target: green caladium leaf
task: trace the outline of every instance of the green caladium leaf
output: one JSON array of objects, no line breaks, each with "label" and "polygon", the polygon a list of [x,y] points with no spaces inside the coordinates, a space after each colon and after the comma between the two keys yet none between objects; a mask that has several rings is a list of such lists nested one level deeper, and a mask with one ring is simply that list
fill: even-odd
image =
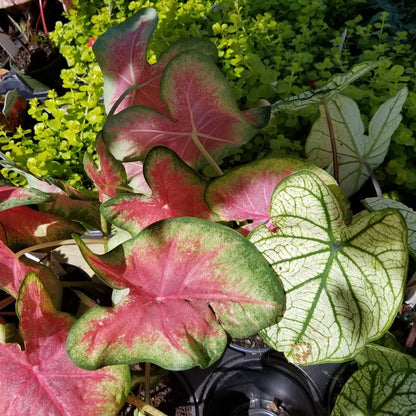
[{"label": "green caladium leaf", "polygon": [[318,105],[336,95],[352,83],[380,65],[381,61],[370,61],[357,64],[348,72],[343,74],[338,74],[332,77],[324,87],[318,89],[307,91],[299,95],[291,97],[287,99],[278,101],[272,105],[272,111],[275,112],[283,110],[300,110],[308,107],[312,105]]},{"label": "green caladium leaf", "polygon": [[376,211],[388,208],[395,209],[399,211],[403,216],[407,225],[408,233],[408,244],[409,252],[416,261],[416,212],[404,204],[398,201],[392,200],[388,198],[376,197],[371,198],[367,198],[362,201],[364,205],[368,210],[372,211]]},{"label": "green caladium leaf", "polygon": [[194,167],[199,167],[213,158],[217,162],[241,145],[245,143],[257,133],[259,126],[263,126],[269,121],[270,107],[260,107],[255,111],[248,111],[247,117],[239,109],[230,86],[211,58],[194,50],[180,53],[168,63],[163,74],[160,86],[161,97],[167,103],[171,117],[166,116],[150,108],[142,106],[132,106],[107,119],[103,132],[103,137],[111,153],[120,161],[142,160],[150,148],[158,145],[167,147],[174,151],[187,163]]},{"label": "green caladium leaf", "polygon": [[32,414],[56,416],[69,415],[115,415],[123,405],[130,389],[130,375],[128,366],[111,366],[93,372],[80,369],[70,362],[66,354],[65,345],[67,335],[75,320],[71,315],[57,311],[39,279],[34,273],[30,273],[22,284],[17,302],[17,311],[20,321],[20,330],[24,344],[24,350],[17,344],[4,344],[4,336],[0,338],[0,414],[7,416]]},{"label": "green caladium leaf", "polygon": [[80,238],[75,237],[86,260],[99,277],[113,288],[129,290],[121,302],[112,308],[94,307],[79,319],[70,332],[67,344],[67,351],[72,360],[82,368],[93,369],[110,364],[150,361],[166,369],[179,370],[196,366],[207,367],[220,358],[227,344],[227,333],[234,338],[248,336],[271,324],[281,316],[284,305],[284,294],[279,280],[261,255],[249,241],[230,228],[205,220],[187,217],[163,220],[151,225],[143,230],[135,237],[103,255],[96,255],[87,248]]},{"label": "green caladium leaf", "polygon": [[149,151],[144,162],[144,175],[151,190],[151,196],[132,194],[123,194],[113,198],[102,204],[101,209],[102,214],[107,221],[135,235],[144,228],[152,223],[168,218],[186,216],[208,219],[213,219],[213,215],[204,200],[204,192],[207,181],[185,163],[171,150],[163,147],[156,147]]},{"label": "green caladium leaf", "polygon": [[330,186],[340,199],[346,216],[349,216],[349,202],[342,193],[333,178],[325,171],[301,159],[291,158],[267,158],[235,168],[210,182],[205,190],[205,198],[212,211],[216,213],[222,221],[249,221],[242,228],[241,232],[245,235],[261,224],[267,223],[273,227],[270,216],[270,202],[274,189],[281,180],[293,173],[300,170],[311,170]]},{"label": "green caladium leaf", "polygon": [[360,368],[347,382],[338,397],[331,416],[348,416],[353,415],[360,416],[377,415],[413,416],[416,408],[416,359],[408,355],[380,346],[369,344],[357,357]]},{"label": "green caladium leaf", "polygon": [[[133,105],[145,105],[161,113],[168,115],[166,104],[160,97],[159,92],[160,79],[167,64],[173,57],[185,50],[192,49],[199,50],[213,59],[217,57],[217,50],[213,43],[205,39],[185,39],[172,44],[168,50],[162,55],[156,64],[150,65],[147,60],[147,47],[151,36],[157,25],[158,18],[156,10],[150,8],[143,8],[125,21],[111,28],[97,39],[93,46],[93,50],[104,76],[104,100],[107,114],[116,102],[121,98],[116,110],[118,112]],[[122,96],[125,92],[129,93],[124,97]]]},{"label": "green caladium leaf", "polygon": [[392,135],[400,123],[402,117],[400,113],[408,93],[407,88],[403,88],[394,96],[381,105],[370,121],[368,136],[364,134],[364,127],[358,106],[354,100],[340,94],[335,95],[320,104],[320,116],[313,126],[310,134],[305,145],[305,150],[308,160],[312,163],[327,169],[332,175],[334,171],[330,129],[332,126],[336,144],[337,160],[339,167],[339,182],[342,189],[347,195],[351,195],[357,191],[370,176],[370,172],[379,166],[383,161],[387,153]]},{"label": "green caladium leaf", "polygon": [[34,189],[19,187],[0,187],[0,210],[4,210],[18,206],[36,204],[44,202],[50,199],[50,196],[38,190]]},{"label": "green caladium leaf", "polygon": [[390,326],[402,301],[407,274],[407,237],[406,226],[401,215],[396,210],[385,210],[357,216],[349,226],[345,225],[339,203],[328,187],[314,173],[303,171],[289,176],[280,182],[272,197],[270,214],[275,228],[271,230],[264,226],[259,226],[248,237],[269,262],[282,281],[287,297],[286,311],[281,322],[260,332],[265,341],[274,348],[284,352],[289,360],[301,364],[342,361],[352,359],[367,342],[381,337]]}]

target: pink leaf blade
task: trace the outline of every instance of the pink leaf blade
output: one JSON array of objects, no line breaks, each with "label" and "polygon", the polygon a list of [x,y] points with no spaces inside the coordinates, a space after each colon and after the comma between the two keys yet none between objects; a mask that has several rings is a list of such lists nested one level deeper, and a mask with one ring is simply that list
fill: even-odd
[{"label": "pink leaf blade", "polygon": [[[246,336],[280,319],[284,305],[284,296],[280,282],[259,253],[247,240],[231,229],[202,219],[183,217],[160,221],[142,230],[137,236],[104,255],[95,255],[77,238],[82,253],[90,265],[100,278],[114,287],[129,289],[129,293],[116,308],[95,308],[83,315],[71,331],[68,346],[69,355],[80,365],[86,368],[96,368],[102,365],[112,363],[150,361],[169,369],[184,369],[199,365],[205,367],[216,361],[222,353],[226,344],[227,333],[233,336]],[[130,316],[129,330],[124,330],[122,336],[115,339],[116,329],[107,335],[107,327],[117,326],[117,319],[127,323]]]},{"label": "pink leaf blade", "polygon": [[65,414],[85,414],[99,416],[104,415],[108,416],[116,414],[123,404],[130,388],[130,376],[127,366],[112,366],[91,373],[76,367],[67,357],[65,348],[67,335],[75,320],[71,316],[56,311],[50,299],[36,275],[30,273],[26,278],[19,293],[17,308],[21,321],[20,327],[26,350],[22,351],[18,345],[0,343],[0,414],[8,416],[19,414],[45,414],[53,416],[61,416]]},{"label": "pink leaf blade", "polygon": [[175,217],[188,216],[210,220],[214,218],[204,199],[204,192],[207,182],[205,178],[201,177],[198,173],[183,162],[173,151],[163,147],[154,147],[148,154],[144,163],[144,175],[151,190],[151,196],[126,194],[111,199],[102,205],[101,210],[104,217],[110,222],[134,235],[147,226],[160,220]]},{"label": "pink leaf blade", "polygon": [[[194,167],[199,167],[207,163],[201,152],[201,145],[217,162],[255,135],[261,123],[258,119],[254,124],[239,110],[230,86],[211,58],[191,49],[178,55],[170,61],[166,68],[161,81],[161,96],[167,102],[172,119],[144,106],[133,106],[109,118],[105,124],[103,137],[113,155],[119,160],[127,161],[143,159],[152,146],[165,146],[176,152],[184,161]],[[263,126],[268,120],[269,110],[262,106],[264,114]]]},{"label": "pink leaf blade", "polygon": [[233,169],[221,177],[214,179],[207,187],[205,194],[206,200],[212,211],[216,213],[222,221],[249,221],[250,223],[244,226],[244,234],[271,220],[269,213],[272,194],[280,181],[289,175],[300,170],[309,170],[315,173],[336,192],[346,209],[348,205],[348,201],[341,193],[334,179],[327,173],[321,169],[300,159],[292,158],[268,158]]},{"label": "pink leaf blade", "polygon": [[38,204],[49,200],[50,196],[38,190],[34,189],[19,187],[0,187],[0,210],[4,210],[15,207],[20,206],[34,204]]}]

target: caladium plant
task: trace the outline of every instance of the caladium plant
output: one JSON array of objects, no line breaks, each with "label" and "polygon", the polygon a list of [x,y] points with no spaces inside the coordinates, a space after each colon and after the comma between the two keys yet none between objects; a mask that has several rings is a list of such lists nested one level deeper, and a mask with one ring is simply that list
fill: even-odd
[{"label": "caladium plant", "polygon": [[[152,66],[146,59],[147,44],[157,24],[157,13],[147,7],[98,38],[93,47],[104,76],[104,97],[108,118],[96,141],[97,157],[85,157],[84,166],[97,191],[93,198],[50,178],[37,178],[3,160],[3,165],[26,175],[29,188],[0,187],[0,286],[16,304],[22,337],[6,336],[6,326],[0,325],[0,385],[13,394],[3,395],[2,414],[26,408],[27,396],[14,394],[35,381],[38,414],[45,404],[59,414],[116,414],[125,401],[129,387],[128,365],[149,361],[171,371],[211,365],[222,356],[230,337],[246,337],[258,332],[270,346],[285,353],[287,359],[301,365],[357,359],[362,367],[340,398],[333,415],[344,415],[344,405],[364,385],[362,400],[384,399],[371,393],[386,381],[385,364],[397,356],[367,346],[387,332],[402,302],[408,267],[408,247],[414,256],[414,213],[406,207],[381,200],[366,199],[366,207],[373,212],[352,212],[344,192],[351,196],[384,156],[407,92],[404,88],[384,104],[374,116],[365,137],[355,105],[339,92],[379,64],[363,63],[344,74],[335,76],[326,87],[269,106],[240,110],[225,79],[215,64],[216,48],[205,39],[185,39],[174,44]],[[221,161],[265,127],[271,112],[296,109],[319,104],[322,113],[308,138],[309,161],[293,158],[268,158],[231,169]],[[114,295],[103,307],[81,293],[83,308],[76,318],[61,311],[62,281],[45,265],[28,260],[24,254],[35,249],[44,251],[67,242],[75,243],[95,274]],[[82,235],[87,229],[98,228],[107,234],[108,223],[116,236],[105,254],[95,254]],[[413,379],[414,365],[410,359],[398,369]],[[61,378],[55,390],[58,359],[61,364]],[[414,399],[415,387],[407,383],[410,401]],[[402,390],[392,381],[389,395]],[[73,386],[84,381],[82,395]]]}]

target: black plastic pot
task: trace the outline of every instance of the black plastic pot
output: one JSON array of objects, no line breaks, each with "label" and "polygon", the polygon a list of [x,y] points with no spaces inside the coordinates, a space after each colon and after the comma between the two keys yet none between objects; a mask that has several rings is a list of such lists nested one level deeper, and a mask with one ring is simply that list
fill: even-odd
[{"label": "black plastic pot", "polygon": [[45,85],[34,79],[28,76],[21,75],[17,74],[13,69],[6,74],[2,78],[0,85],[0,94],[4,95],[10,91],[16,90],[20,96],[27,100],[34,98],[42,99],[46,99],[49,88]]},{"label": "black plastic pot", "polygon": [[287,362],[283,355],[275,351],[271,350],[261,353],[238,351],[230,347],[219,362],[209,369],[194,369],[183,373],[194,389],[200,416],[274,416],[278,415],[291,416],[328,416],[331,409],[330,391],[336,373],[343,364],[329,364],[300,367]]}]

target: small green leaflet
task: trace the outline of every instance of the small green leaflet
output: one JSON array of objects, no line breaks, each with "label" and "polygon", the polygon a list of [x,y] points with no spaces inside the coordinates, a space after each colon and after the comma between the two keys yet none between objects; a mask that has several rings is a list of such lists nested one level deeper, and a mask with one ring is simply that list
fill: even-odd
[{"label": "small green leaflet", "polygon": [[394,210],[385,210],[355,217],[350,227],[345,225],[339,204],[329,188],[313,172],[301,171],[285,178],[276,188],[272,197],[270,214],[275,230],[271,231],[263,225],[252,231],[249,238],[270,263],[282,281],[287,297],[286,311],[280,323],[259,332],[270,346],[285,353],[289,360],[301,364],[344,361],[353,358],[366,343],[380,337],[390,326],[402,301],[408,263],[406,226],[401,215]]},{"label": "small green leaflet", "polygon": [[392,200],[387,198],[377,197],[367,198],[363,201],[364,206],[369,210],[374,211],[389,208],[395,209],[399,211],[403,216],[406,222],[408,230],[408,244],[409,252],[416,261],[416,212],[402,203],[398,201]]},{"label": "small green leaflet", "polygon": [[370,176],[369,170],[374,170],[383,162],[389,147],[391,137],[403,118],[400,113],[403,105],[406,100],[408,92],[407,88],[403,88],[394,96],[381,105],[369,123],[368,136],[364,134],[364,127],[358,106],[354,100],[340,94],[333,95],[330,99],[320,102],[320,116],[313,126],[310,134],[305,145],[305,150],[308,161],[328,170],[332,175],[334,168],[329,125],[332,125],[335,137],[337,156],[339,167],[339,180],[342,190],[348,195],[354,194]]},{"label": "small green leaflet", "polygon": [[416,404],[416,359],[408,355],[377,345],[369,344],[357,358],[360,368],[347,382],[338,397],[331,416],[350,416],[385,415],[410,416],[415,414]]}]

